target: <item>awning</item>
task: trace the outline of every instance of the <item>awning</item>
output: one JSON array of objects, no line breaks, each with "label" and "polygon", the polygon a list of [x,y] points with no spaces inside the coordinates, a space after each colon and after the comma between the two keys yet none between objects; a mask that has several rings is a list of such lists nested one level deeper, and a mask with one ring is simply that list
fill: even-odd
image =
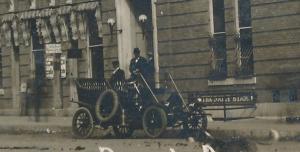
[{"label": "awning", "polygon": [[61,39],[64,43],[65,42],[69,40],[69,35],[68,31],[69,31],[67,26],[66,21],[64,16],[60,16],[59,18],[58,16],[58,20],[61,31]]},{"label": "awning", "polygon": [[14,14],[6,14],[2,16],[2,22],[10,22],[17,16]]},{"label": "awning", "polygon": [[63,15],[70,14],[72,10],[72,6],[63,6],[57,9],[56,10],[59,15]]},{"label": "awning", "polygon": [[49,17],[53,14],[55,10],[51,8],[49,9],[45,9],[41,11],[40,12],[40,17]]},{"label": "awning", "polygon": [[99,2],[87,2],[89,3],[84,3],[78,4],[75,8],[76,11],[85,11],[94,10],[99,6]]},{"label": "awning", "polygon": [[56,43],[62,42],[61,41],[60,32],[59,31],[57,21],[57,16],[56,15],[52,15],[50,18],[50,22],[52,29],[52,30],[54,34]]},{"label": "awning", "polygon": [[24,12],[18,14],[19,18],[23,20],[28,20],[29,19],[36,18],[40,17],[40,13],[42,13],[38,10],[32,10]]},{"label": "awning", "polygon": [[39,19],[39,20],[41,24],[41,34],[43,39],[45,43],[49,43],[51,42],[51,38],[50,33],[51,33],[50,28],[49,28],[47,23],[46,20],[47,19]]}]

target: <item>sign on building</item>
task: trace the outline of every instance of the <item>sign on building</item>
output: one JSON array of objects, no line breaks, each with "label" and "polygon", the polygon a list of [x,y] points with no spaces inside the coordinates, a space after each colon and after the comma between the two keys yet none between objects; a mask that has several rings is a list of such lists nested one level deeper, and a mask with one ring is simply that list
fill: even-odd
[{"label": "sign on building", "polygon": [[236,105],[243,104],[251,104],[255,103],[256,99],[256,95],[254,92],[250,92],[246,93],[242,92],[244,93],[233,93],[215,94],[197,94],[197,93],[190,96],[190,99],[197,102],[207,105],[215,105],[234,104],[238,104]]},{"label": "sign on building", "polygon": [[47,44],[45,45],[46,53],[47,54],[51,54],[62,53],[62,51],[61,44]]}]

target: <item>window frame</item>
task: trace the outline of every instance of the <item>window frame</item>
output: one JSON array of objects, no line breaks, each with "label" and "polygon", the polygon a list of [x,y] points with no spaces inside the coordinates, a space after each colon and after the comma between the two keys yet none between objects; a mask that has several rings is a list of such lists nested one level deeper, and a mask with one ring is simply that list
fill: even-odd
[{"label": "window frame", "polygon": [[[93,58],[92,54],[93,48],[101,47],[103,52],[103,37],[99,37],[101,41],[97,44],[94,44],[90,45],[90,30],[88,30],[92,28],[89,28],[89,21],[87,21],[87,25],[85,31],[86,29],[86,36],[87,48],[86,46],[87,52],[87,60],[88,68],[87,77],[89,78],[93,78],[94,75],[93,70]],[[85,14],[87,15],[86,17],[88,20],[88,15],[93,15],[96,13],[92,12],[89,12]],[[104,79],[104,75],[103,73],[103,77]],[[95,21],[97,22],[96,19]],[[104,71],[104,66],[103,69]]]},{"label": "window frame", "polygon": [[[209,0],[209,5],[210,29],[210,33],[211,37],[209,41],[210,48],[211,52],[211,57],[210,61],[211,65],[211,70],[209,75],[209,79],[212,80],[223,80],[227,78],[227,54],[226,35],[225,14],[225,4],[224,0],[222,0],[223,2],[223,13],[221,17],[221,19],[224,23],[222,29],[225,31],[215,31],[215,25],[214,4],[214,0]],[[216,46],[218,46],[217,41],[221,41],[218,43],[223,43],[224,48],[218,49],[220,50],[215,50]],[[223,36],[224,38],[220,40],[217,40],[218,36],[220,38],[219,36]],[[219,51],[223,49],[224,53]],[[216,55],[217,52],[220,55]],[[222,62],[218,62],[222,60]],[[215,64],[215,65],[212,64],[216,63]]]},{"label": "window frame", "polygon": [[[242,78],[253,77],[254,77],[254,60],[253,37],[252,26],[251,15],[252,17],[251,10],[251,0],[248,0],[249,4],[249,18],[250,22],[245,26],[240,26],[240,1],[246,2],[245,1],[247,0],[234,0],[235,15],[235,19],[236,39],[236,45],[235,49],[236,53],[236,77]],[[246,37],[241,37],[241,34],[243,30],[247,32],[249,32],[248,39],[249,37],[248,42],[250,43],[251,47],[247,49],[252,52],[248,53],[246,52],[246,54],[250,54],[248,56],[244,56],[241,54],[245,54],[245,52],[241,52],[246,48],[242,46],[242,40],[244,40],[248,38]],[[248,60],[246,63],[242,61],[246,59]],[[251,31],[246,31],[246,30],[250,30]]]}]

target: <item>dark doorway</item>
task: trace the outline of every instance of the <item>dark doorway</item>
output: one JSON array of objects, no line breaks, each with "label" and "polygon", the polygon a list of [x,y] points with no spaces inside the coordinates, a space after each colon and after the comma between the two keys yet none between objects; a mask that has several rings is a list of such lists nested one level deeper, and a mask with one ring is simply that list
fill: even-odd
[{"label": "dark doorway", "polygon": [[104,66],[103,57],[103,51],[102,47],[98,46],[100,47],[93,47],[89,49],[91,49],[92,63],[92,77],[96,79],[104,79],[104,68],[103,64]]},{"label": "dark doorway", "polygon": [[92,78],[97,79],[104,79],[104,67],[103,48],[102,46],[103,42],[102,37],[99,37],[99,33],[97,25],[97,21],[95,15],[95,11],[91,11],[87,13],[88,22],[89,38],[89,48],[91,52],[91,56],[92,74]]}]

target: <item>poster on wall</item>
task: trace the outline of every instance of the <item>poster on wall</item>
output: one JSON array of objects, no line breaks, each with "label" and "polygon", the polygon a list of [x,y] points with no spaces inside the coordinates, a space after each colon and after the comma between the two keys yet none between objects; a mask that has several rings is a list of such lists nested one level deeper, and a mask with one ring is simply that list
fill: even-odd
[{"label": "poster on wall", "polygon": [[66,69],[66,55],[61,55],[60,59],[60,63],[61,69],[60,67],[61,78],[66,78],[67,74]]},{"label": "poster on wall", "polygon": [[46,66],[45,64],[46,78],[49,79],[53,79],[54,75],[54,56],[50,55],[47,55],[46,58],[46,64],[45,62]]}]

